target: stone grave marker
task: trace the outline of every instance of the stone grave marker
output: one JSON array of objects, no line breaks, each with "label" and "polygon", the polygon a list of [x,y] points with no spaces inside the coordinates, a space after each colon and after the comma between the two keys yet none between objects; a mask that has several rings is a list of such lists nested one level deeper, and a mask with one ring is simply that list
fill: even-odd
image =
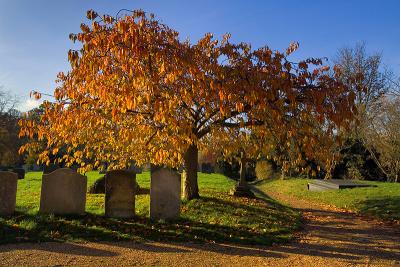
[{"label": "stone grave marker", "polygon": [[0,171],[0,216],[7,215],[11,215],[14,213],[16,204],[16,197],[17,187],[18,175],[15,173],[7,171]]},{"label": "stone grave marker", "polygon": [[152,167],[151,172],[150,204],[150,218],[155,220],[162,219],[175,219],[179,217],[180,213],[180,207],[181,199],[180,201],[181,189],[181,177],[174,171],[170,169],[164,168],[160,168]]},{"label": "stone grave marker", "polygon": [[352,188],[363,187],[374,187],[373,185],[365,184],[357,181],[347,180],[336,179],[324,180],[319,180],[315,179],[307,185],[309,191],[322,191],[335,190]]},{"label": "stone grave marker", "polygon": [[84,176],[69,168],[60,168],[48,174],[43,174],[42,179],[42,183],[40,205],[39,211],[42,213],[63,214],[76,214],[80,215],[85,213],[87,182],[87,177]]},{"label": "stone grave marker", "polygon": [[106,173],[105,184],[105,215],[109,217],[120,218],[132,218],[135,214],[135,191],[136,177],[135,173],[124,170],[114,170]]}]

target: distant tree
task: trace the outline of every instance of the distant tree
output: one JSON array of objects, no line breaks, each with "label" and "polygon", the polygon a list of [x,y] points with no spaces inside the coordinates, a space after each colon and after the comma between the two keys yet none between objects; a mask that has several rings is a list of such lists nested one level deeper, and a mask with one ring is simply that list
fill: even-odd
[{"label": "distant tree", "polygon": [[0,87],[0,114],[3,114],[13,112],[11,111],[16,110],[16,106],[18,105],[19,101],[18,97],[15,95],[11,94],[11,92],[4,90],[4,89],[1,85]]},{"label": "distant tree", "polygon": [[338,147],[342,159],[338,161],[334,172],[350,178],[357,177],[371,179],[381,179],[378,177],[372,177],[382,172],[378,171],[378,166],[371,161],[371,154],[362,138],[364,132],[369,126],[369,117],[368,115],[372,108],[376,106],[382,96],[389,92],[392,87],[393,77],[392,73],[383,66],[382,61],[382,55],[379,53],[368,54],[365,43],[359,43],[352,47],[346,47],[339,49],[334,62],[340,69],[340,79],[345,84],[355,93],[355,104],[357,111],[356,120],[349,131],[340,133],[348,140]]},{"label": "distant tree", "polygon": [[398,182],[400,173],[400,97],[383,96],[371,106],[367,115],[368,123],[363,132],[363,140],[383,173],[384,172],[390,182],[391,181]]},{"label": "distant tree", "polygon": [[357,106],[359,115],[363,115],[366,110],[382,95],[389,91],[390,87],[390,80],[393,74],[382,66],[382,55],[379,53],[368,54],[367,52],[365,43],[359,43],[354,47],[346,47],[339,49],[336,57],[333,62],[341,69],[340,79],[356,94],[355,102]]},{"label": "distant tree", "polygon": [[0,88],[0,165],[16,165],[22,164],[23,161],[21,156],[18,153],[19,148],[22,144],[18,137],[19,129],[18,122],[21,116],[20,112],[15,109],[18,103],[18,98],[12,94]]}]

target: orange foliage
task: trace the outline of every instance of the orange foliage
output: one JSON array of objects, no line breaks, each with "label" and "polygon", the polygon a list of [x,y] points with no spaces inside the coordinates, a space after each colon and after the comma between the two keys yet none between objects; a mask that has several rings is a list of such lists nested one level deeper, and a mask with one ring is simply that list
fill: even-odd
[{"label": "orange foliage", "polygon": [[[284,54],[264,47],[253,51],[246,43],[232,44],[228,34],[220,41],[207,34],[195,44],[180,41],[178,33],[140,10],[121,18],[114,18],[110,16],[99,16],[95,11],[89,11],[87,16],[91,21],[91,25],[81,24],[81,33],[69,35],[71,40],[81,42],[81,51],[70,51],[67,56],[71,64],[71,72],[58,74],[58,86],[54,92],[55,102],[44,102],[44,113],[39,123],[25,119],[21,121],[21,136],[29,136],[33,140],[21,148],[21,152],[34,149],[36,140],[47,140],[47,149],[41,152],[39,161],[48,163],[51,154],[58,153],[64,148],[65,154],[60,160],[70,164],[80,164],[82,172],[98,166],[103,162],[111,162],[110,168],[126,167],[132,160],[139,164],[147,162],[172,166],[180,165],[185,152],[192,143],[202,150],[208,142],[206,136],[231,134],[226,129],[249,127],[261,138],[273,135],[279,145],[291,142],[304,149],[310,157],[316,155],[313,136],[318,134],[314,126],[317,121],[326,136],[332,136],[335,130],[346,125],[352,116],[353,94],[333,76],[328,75],[320,59],[308,59],[295,64],[286,58],[297,49],[298,43],[293,43]],[[227,145],[231,150],[239,147],[238,141]]]}]

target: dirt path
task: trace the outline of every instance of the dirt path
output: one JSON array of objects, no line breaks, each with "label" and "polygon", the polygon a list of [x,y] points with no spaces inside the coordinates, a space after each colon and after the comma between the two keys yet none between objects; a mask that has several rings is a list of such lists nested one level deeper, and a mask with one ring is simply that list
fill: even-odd
[{"label": "dirt path", "polygon": [[100,243],[88,243],[84,244],[70,243],[15,244],[0,246],[0,266],[61,266],[68,265],[91,266],[135,266],[139,265],[156,266],[303,266],[400,266],[400,229],[396,226],[396,230],[375,220],[368,220],[353,214],[341,211],[328,207],[324,207],[284,196],[274,192],[268,192],[270,196],[293,206],[301,210],[306,220],[305,229],[301,232],[299,240],[285,246],[261,247],[234,246],[221,244],[161,243],[152,242],[143,244],[130,242]]}]

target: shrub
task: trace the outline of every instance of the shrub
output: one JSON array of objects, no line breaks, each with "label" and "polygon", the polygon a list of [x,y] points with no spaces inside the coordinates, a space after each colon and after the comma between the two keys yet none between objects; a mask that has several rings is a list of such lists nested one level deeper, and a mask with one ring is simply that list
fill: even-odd
[{"label": "shrub", "polygon": [[340,151],[341,155],[341,161],[336,165],[332,174],[333,178],[344,179],[354,179],[377,180],[385,180],[386,178],[385,174],[380,170],[378,166],[372,158],[370,153],[363,144],[361,140],[349,138],[350,139],[346,140],[344,148]]},{"label": "shrub", "polygon": [[256,162],[256,166],[255,170],[257,179],[269,179],[273,177],[275,173],[275,169],[273,165],[273,164],[268,161],[264,160],[263,160]]},{"label": "shrub", "polygon": [[347,170],[345,178],[347,179],[358,180],[363,180],[364,177],[362,175],[358,168],[354,167],[355,166],[350,166]]},{"label": "shrub", "polygon": [[[90,194],[104,194],[106,185],[105,184],[105,176],[101,176],[100,178],[95,181],[93,185],[89,187],[88,192]],[[138,194],[142,194],[146,193],[145,191],[141,189],[139,185],[136,180],[135,185],[135,193]]]}]

